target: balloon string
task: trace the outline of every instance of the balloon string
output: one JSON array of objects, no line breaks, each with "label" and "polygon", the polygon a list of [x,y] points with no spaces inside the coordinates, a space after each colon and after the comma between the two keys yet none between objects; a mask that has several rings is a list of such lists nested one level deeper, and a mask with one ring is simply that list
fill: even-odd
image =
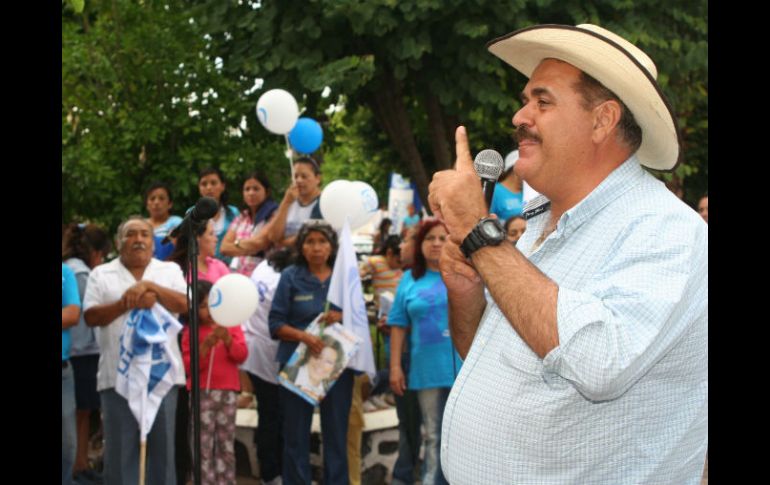
[{"label": "balloon string", "polygon": [[214,358],[214,354],[216,349],[216,345],[211,350],[209,362],[208,374],[207,377],[206,392],[208,395],[210,388],[211,378],[212,374]]},{"label": "balloon string", "polygon": [[294,181],[294,170],[292,157],[291,152],[292,154],[292,149],[289,141],[288,134],[283,135],[285,138],[287,149],[285,153],[290,165],[290,169],[291,177],[290,186]]}]

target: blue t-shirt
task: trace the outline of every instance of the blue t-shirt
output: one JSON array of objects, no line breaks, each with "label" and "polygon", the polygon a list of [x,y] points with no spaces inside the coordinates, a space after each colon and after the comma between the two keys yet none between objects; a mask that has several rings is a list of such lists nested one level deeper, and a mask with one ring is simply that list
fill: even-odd
[{"label": "blue t-shirt", "polygon": [[403,224],[404,228],[412,227],[420,222],[420,215],[416,213],[411,216],[405,216],[403,220]]},{"label": "blue t-shirt", "polygon": [[[62,308],[71,305],[81,306],[80,298],[78,292],[78,288],[74,273],[68,266],[62,263]],[[69,329],[62,330],[62,361],[69,360],[70,338],[70,333]]]},{"label": "blue t-shirt", "polygon": [[174,244],[170,241],[164,244],[162,241],[170,232],[180,224],[184,220],[179,216],[171,215],[167,221],[154,229],[154,252],[153,256],[157,259],[164,261],[174,251]]},{"label": "blue t-shirt", "polygon": [[[322,282],[303,265],[291,265],[283,270],[277,287],[275,291],[268,319],[269,329],[272,337],[276,339],[275,332],[282,326],[286,324],[303,331],[324,309],[331,278]],[[277,351],[276,360],[282,364],[286,363],[300,342],[291,342],[281,340]],[[331,309],[341,310],[334,305],[330,305]]]},{"label": "blue t-shirt", "polygon": [[448,307],[447,290],[439,272],[427,270],[424,276],[415,281],[410,270],[404,273],[396,292],[394,304],[388,317],[388,325],[412,328],[409,337],[411,350],[408,383],[408,389],[424,389],[444,387],[451,387],[460,368],[461,361],[452,344],[448,326]]},{"label": "blue t-shirt", "polygon": [[514,216],[521,215],[523,208],[523,192],[512,192],[502,184],[496,184],[490,208],[490,212],[496,214],[502,222]]}]

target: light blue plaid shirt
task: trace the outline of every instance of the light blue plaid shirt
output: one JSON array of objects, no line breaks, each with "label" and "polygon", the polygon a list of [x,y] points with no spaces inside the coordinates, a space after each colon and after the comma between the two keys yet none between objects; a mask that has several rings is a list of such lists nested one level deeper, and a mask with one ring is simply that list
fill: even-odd
[{"label": "light blue plaid shirt", "polygon": [[[638,484],[698,485],[707,449],[707,390],[708,229],[701,217],[672,194],[632,157],[607,177],[594,191],[560,218],[556,230],[535,250],[534,245],[550,218],[550,210],[531,218],[517,248],[558,285],[557,314],[559,345],[541,360],[518,335],[491,298],[488,302],[474,341],[450,394],[443,419],[441,462],[445,474],[452,485],[475,484],[547,485],[554,484],[607,485]],[[527,210],[547,201],[542,195],[528,204]]]}]

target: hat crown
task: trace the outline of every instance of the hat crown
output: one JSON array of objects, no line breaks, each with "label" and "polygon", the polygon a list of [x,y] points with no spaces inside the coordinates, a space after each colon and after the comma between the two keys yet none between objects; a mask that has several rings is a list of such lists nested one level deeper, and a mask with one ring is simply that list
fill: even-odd
[{"label": "hat crown", "polygon": [[593,24],[580,24],[575,27],[587,30],[606,38],[619,45],[636,59],[650,74],[655,79],[657,79],[657,69],[651,58],[640,49],[633,44],[622,37],[608,30]]}]

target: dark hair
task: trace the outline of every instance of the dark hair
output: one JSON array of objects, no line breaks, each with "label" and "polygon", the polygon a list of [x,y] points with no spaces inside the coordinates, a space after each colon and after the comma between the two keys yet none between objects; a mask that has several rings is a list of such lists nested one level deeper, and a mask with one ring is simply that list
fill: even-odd
[{"label": "dark hair", "polygon": [[217,168],[213,167],[206,167],[200,171],[198,180],[200,181],[204,176],[208,175],[213,174],[217,175],[221,182],[225,187],[220,197],[220,207],[227,208],[228,198],[228,194],[226,186],[226,182],[225,178],[221,170]]},{"label": "dark hair", "polygon": [[[175,262],[182,270],[185,277],[187,277],[189,270],[188,263],[189,237],[187,231],[180,231],[175,244],[173,252],[167,257],[167,261]],[[199,237],[204,234],[207,228],[207,224],[201,224],[193,226],[195,229],[195,236]]]},{"label": "dark hair", "polygon": [[[245,184],[248,180],[255,179],[262,185],[266,192],[266,196],[265,201],[272,197],[272,191],[270,183],[267,177],[262,173],[258,171],[253,171],[246,175],[243,179],[241,186],[242,190]],[[241,207],[241,211],[245,214],[249,214],[250,210],[244,199]],[[253,216],[256,216],[256,210],[252,217],[252,223],[253,221]]]},{"label": "dark hair", "polygon": [[304,156],[293,160],[292,164],[304,163],[310,165],[315,175],[320,175],[320,165],[318,161],[311,157],[307,156]]},{"label": "dark hair", "polygon": [[439,225],[446,227],[442,221],[434,218],[430,218],[422,221],[415,239],[414,256],[414,260],[411,271],[413,279],[416,280],[424,276],[427,270],[427,262],[421,248],[422,244],[430,230]]},{"label": "dark hair", "polygon": [[291,264],[293,264],[296,258],[294,248],[290,247],[283,247],[272,250],[265,256],[269,266],[271,266],[275,271],[280,272]]},{"label": "dark hair", "polygon": [[144,203],[146,204],[151,192],[157,189],[164,189],[168,196],[169,202],[173,201],[172,194],[168,184],[164,182],[160,181],[153,181],[147,188],[144,192]]},{"label": "dark hair", "polygon": [[643,133],[632,113],[619,97],[594,78],[581,70],[579,81],[572,86],[583,98],[582,107],[587,110],[592,109],[600,103],[605,101],[612,100],[618,102],[621,108],[621,117],[618,123],[619,133],[623,142],[630,148],[631,153],[635,153],[641,145]]},{"label": "dark hair", "polygon": [[211,282],[199,278],[196,282],[197,288],[197,292],[198,300],[197,305],[201,306],[206,299],[210,292],[213,286]]},{"label": "dark hair", "polygon": [[504,228],[505,232],[507,233],[511,224],[514,220],[519,219],[526,221],[522,216],[518,215],[511,217],[505,221]]},{"label": "dark hair", "polygon": [[338,248],[338,244],[336,232],[332,228],[326,221],[319,219],[308,219],[301,227],[297,235],[295,246],[296,252],[296,264],[301,266],[308,267],[308,263],[304,256],[302,249],[305,241],[311,232],[316,232],[320,233],[331,243],[332,249],[330,256],[327,262],[328,265],[333,268]]},{"label": "dark hair", "polygon": [[385,240],[382,245],[378,254],[384,256],[386,255],[388,249],[390,249],[395,256],[400,255],[400,248],[401,240],[400,236],[396,235],[389,235]]},{"label": "dark hair", "polygon": [[72,258],[78,258],[88,264],[91,254],[95,252],[100,252],[106,255],[110,251],[112,246],[109,235],[105,230],[98,226],[93,224],[83,224],[73,223],[66,226],[64,231],[62,243],[62,260],[66,260]]},{"label": "dark hair", "polygon": [[381,234],[385,231],[386,227],[387,228],[389,229],[392,225],[392,221],[390,218],[384,217],[386,218],[383,218],[379,225],[379,230]]}]

